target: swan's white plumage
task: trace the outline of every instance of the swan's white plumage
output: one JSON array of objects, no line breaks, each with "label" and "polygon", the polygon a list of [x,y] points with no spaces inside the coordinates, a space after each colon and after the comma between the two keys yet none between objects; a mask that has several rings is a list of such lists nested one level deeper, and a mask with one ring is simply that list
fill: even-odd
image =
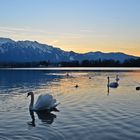
[{"label": "swan's white plumage", "polygon": [[[34,105],[32,104],[31,108],[30,106],[31,110],[37,111],[44,110],[50,110],[56,107],[59,103],[56,102],[56,98],[55,100],[52,95],[48,94],[43,94],[45,95],[40,95],[37,100],[35,104]],[[34,95],[32,92],[31,95],[32,93],[31,99],[32,99]]]},{"label": "swan's white plumage", "polygon": [[37,100],[35,105],[34,106],[34,110],[39,110],[50,109],[51,99],[52,101],[52,96],[47,94],[45,95],[40,95]]},{"label": "swan's white plumage", "polygon": [[117,82],[113,82],[111,83],[107,86],[114,88],[118,87],[118,83]]},{"label": "swan's white plumage", "polygon": [[111,88],[117,88],[119,86],[118,81],[114,82],[111,82],[110,84],[110,78],[108,76],[108,82],[107,86]]}]

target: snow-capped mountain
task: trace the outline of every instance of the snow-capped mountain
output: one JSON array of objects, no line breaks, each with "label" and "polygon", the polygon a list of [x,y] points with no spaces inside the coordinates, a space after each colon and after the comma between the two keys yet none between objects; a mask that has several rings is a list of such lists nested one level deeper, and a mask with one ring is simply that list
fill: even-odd
[{"label": "snow-capped mountain", "polygon": [[[43,44],[41,44],[35,41],[11,41],[11,40],[4,43],[0,43],[0,61],[3,62],[28,62],[39,61],[50,60],[52,62],[58,62],[63,60],[67,60],[64,51],[59,49],[60,48],[55,48],[51,46]],[[0,41],[4,42],[1,38]]]},{"label": "snow-capped mountain", "polygon": [[76,53],[72,51],[68,52],[62,50],[49,45],[39,43],[35,41],[16,41],[6,38],[0,38],[0,62],[24,62],[43,61],[57,62],[66,61],[72,61],[76,60],[80,61],[85,60],[100,60],[98,59],[104,60],[108,60],[112,59],[114,60],[118,60],[121,62],[122,62],[127,59],[136,58],[135,56],[127,55],[123,53],[109,53],[95,52],[91,52],[83,54]]},{"label": "snow-capped mountain", "polygon": [[0,45],[4,44],[8,42],[15,42],[13,40],[8,38],[4,38],[0,37]]}]

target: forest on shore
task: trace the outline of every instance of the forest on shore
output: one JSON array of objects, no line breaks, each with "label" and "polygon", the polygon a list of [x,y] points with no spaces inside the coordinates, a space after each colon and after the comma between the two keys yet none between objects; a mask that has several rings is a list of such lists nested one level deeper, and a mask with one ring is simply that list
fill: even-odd
[{"label": "forest on shore", "polygon": [[80,62],[78,61],[62,62],[54,63],[53,61],[53,63],[49,61],[30,62],[21,62],[23,63],[19,62],[0,62],[0,68],[17,68],[28,67],[26,68],[35,67],[140,67],[140,58],[136,59],[132,59],[126,60],[122,63],[120,61],[110,60],[100,60],[102,59],[96,60],[84,60]]}]

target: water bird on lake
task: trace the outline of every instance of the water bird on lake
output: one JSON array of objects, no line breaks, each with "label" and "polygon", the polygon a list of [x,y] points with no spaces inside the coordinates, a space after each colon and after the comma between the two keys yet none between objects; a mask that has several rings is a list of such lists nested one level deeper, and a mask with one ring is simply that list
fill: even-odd
[{"label": "water bird on lake", "polygon": [[57,100],[53,98],[53,96],[48,94],[40,95],[37,100],[35,104],[34,103],[34,93],[32,92],[30,92],[26,95],[28,96],[26,97],[31,96],[31,101],[29,106],[29,110],[36,111],[45,111],[45,110],[49,111],[53,111],[53,109],[55,109],[58,104],[59,106],[59,103],[55,101]]},{"label": "water bird on lake", "polygon": [[80,87],[76,84],[75,87],[76,88]]},{"label": "water bird on lake", "polygon": [[107,76],[108,82],[107,86],[111,88],[117,88],[119,86],[118,81],[114,82],[111,82],[110,84],[110,78],[108,77]]},{"label": "water bird on lake", "polygon": [[140,90],[140,87],[136,87],[136,90]]},{"label": "water bird on lake", "polygon": [[116,75],[116,81],[118,82],[120,80],[118,75]]},{"label": "water bird on lake", "polygon": [[70,76],[68,72],[66,75],[68,78]]}]

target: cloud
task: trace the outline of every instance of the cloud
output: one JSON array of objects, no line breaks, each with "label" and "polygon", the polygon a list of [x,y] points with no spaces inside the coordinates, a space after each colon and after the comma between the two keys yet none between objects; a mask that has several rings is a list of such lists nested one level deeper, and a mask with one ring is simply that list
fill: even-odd
[{"label": "cloud", "polygon": [[81,30],[80,31],[80,32],[85,33],[95,33],[97,32],[89,29],[83,29]]},{"label": "cloud", "polygon": [[56,40],[53,40],[52,43],[58,43],[60,41]]},{"label": "cloud", "polygon": [[43,30],[38,29],[34,29],[29,27],[0,27],[0,32],[11,33],[25,34],[45,34],[48,32]]},{"label": "cloud", "polygon": [[25,28],[21,28],[7,27],[0,27],[0,31],[7,32],[12,32],[10,33],[22,31],[23,32],[29,31],[29,29]]}]

